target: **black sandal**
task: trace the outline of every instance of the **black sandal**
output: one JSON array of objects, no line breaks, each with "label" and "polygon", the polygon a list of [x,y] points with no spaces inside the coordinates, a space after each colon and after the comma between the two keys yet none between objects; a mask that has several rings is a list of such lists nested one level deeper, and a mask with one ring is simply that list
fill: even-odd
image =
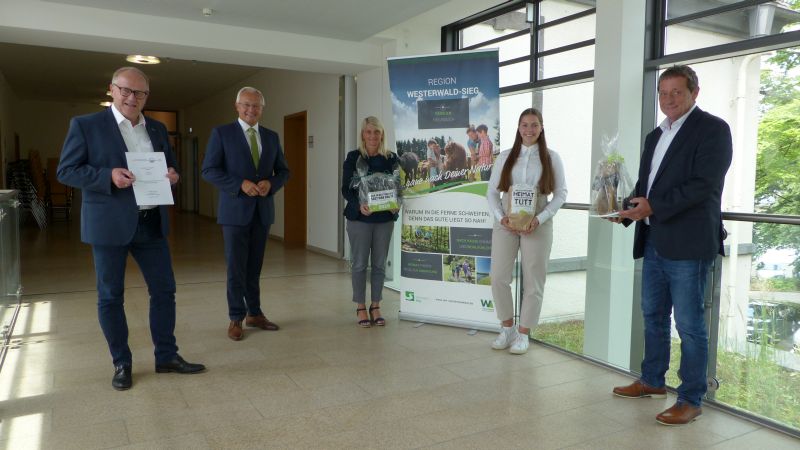
[{"label": "black sandal", "polygon": [[385,326],[385,320],[382,316],[373,317],[373,315],[372,311],[375,310],[380,309],[380,306],[373,306],[371,305],[368,312],[369,314],[370,319],[374,322],[376,326]]},{"label": "black sandal", "polygon": [[[367,319],[363,319],[365,320],[360,320],[357,322],[359,326],[363,328],[367,328],[371,327],[371,320]],[[357,317],[359,312],[363,311],[367,311],[368,310],[364,307],[365,308],[360,308],[356,309]]]}]

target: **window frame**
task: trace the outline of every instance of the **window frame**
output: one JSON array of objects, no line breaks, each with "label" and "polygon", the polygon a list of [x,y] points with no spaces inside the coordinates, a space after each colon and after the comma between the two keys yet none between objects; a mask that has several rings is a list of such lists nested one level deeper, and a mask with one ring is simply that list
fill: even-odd
[{"label": "window frame", "polygon": [[551,56],[594,45],[595,39],[589,39],[576,42],[552,49],[539,51],[538,47],[540,31],[596,14],[596,7],[591,8],[544,23],[537,21],[529,24],[528,28],[467,46],[461,46],[460,37],[462,31],[470,27],[486,21],[526,7],[530,3],[534,9],[534,17],[540,18],[540,5],[544,0],[527,1],[523,0],[512,0],[485,10],[463,19],[441,27],[441,51],[445,52],[476,49],[526,35],[530,36],[529,42],[530,50],[528,55],[498,62],[500,67],[529,61],[530,67],[527,82],[506,86],[500,88],[500,95],[504,95],[537,90],[582,82],[592,81],[594,74],[594,70],[581,71],[553,77],[541,78],[540,62],[543,57]]}]

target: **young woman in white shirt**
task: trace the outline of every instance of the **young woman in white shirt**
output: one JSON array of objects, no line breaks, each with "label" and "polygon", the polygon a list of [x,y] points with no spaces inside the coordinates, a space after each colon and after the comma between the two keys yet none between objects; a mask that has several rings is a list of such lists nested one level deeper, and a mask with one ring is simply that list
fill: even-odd
[{"label": "young woman in white shirt", "polygon": [[[552,218],[565,201],[567,193],[563,165],[559,155],[547,147],[541,112],[534,108],[523,110],[519,118],[517,134],[512,149],[501,152],[494,164],[487,192],[490,210],[495,218],[492,239],[490,276],[496,312],[502,326],[500,334],[492,344],[492,348],[500,350],[510,348],[511,354],[523,354],[528,351],[530,329],[537,325],[542,304],[544,285],[553,236]],[[531,207],[534,216],[530,224],[521,229],[515,229],[509,217],[511,213],[510,198],[512,190],[530,193],[536,200]],[[514,325],[514,312],[511,286],[514,264],[518,251],[522,253],[520,264],[522,275],[523,289],[518,326]]]}]

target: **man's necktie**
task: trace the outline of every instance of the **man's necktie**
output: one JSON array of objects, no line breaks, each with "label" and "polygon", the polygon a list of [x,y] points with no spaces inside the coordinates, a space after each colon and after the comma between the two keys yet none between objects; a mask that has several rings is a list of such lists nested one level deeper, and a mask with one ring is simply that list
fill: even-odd
[{"label": "man's necktie", "polygon": [[259,161],[259,151],[255,127],[247,128],[247,132],[249,140],[251,155],[254,163],[256,167],[258,167]]}]

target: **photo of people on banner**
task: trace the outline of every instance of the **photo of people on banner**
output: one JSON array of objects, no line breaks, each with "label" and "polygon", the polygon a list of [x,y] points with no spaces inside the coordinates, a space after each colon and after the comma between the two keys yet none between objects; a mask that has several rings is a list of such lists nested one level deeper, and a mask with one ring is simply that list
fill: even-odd
[{"label": "photo of people on banner", "polygon": [[472,181],[489,181],[492,165],[499,148],[499,131],[496,123],[494,126],[493,139],[489,137],[489,127],[484,124],[467,126],[464,139],[453,135],[432,137],[427,140],[414,138],[396,142],[402,170],[401,182],[406,189],[416,194],[421,194]]}]

